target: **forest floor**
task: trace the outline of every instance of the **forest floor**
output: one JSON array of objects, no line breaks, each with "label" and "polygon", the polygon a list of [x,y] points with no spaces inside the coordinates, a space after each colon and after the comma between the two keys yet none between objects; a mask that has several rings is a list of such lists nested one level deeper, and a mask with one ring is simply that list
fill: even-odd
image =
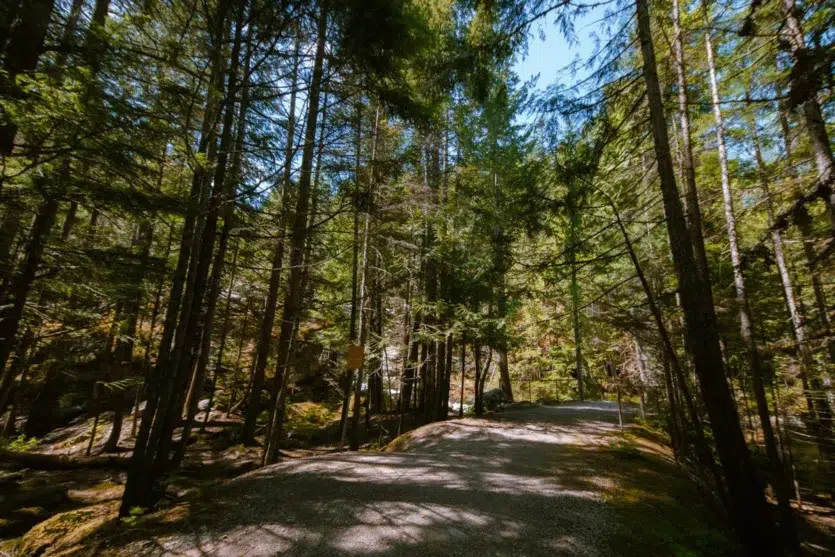
[{"label": "forest floor", "polygon": [[[22,551],[35,550],[43,556],[219,556],[308,556],[375,555],[381,557],[482,556],[723,556],[735,553],[720,515],[675,464],[666,449],[634,426],[620,432],[615,403],[591,402],[552,406],[516,405],[486,419],[457,419],[428,425],[401,436],[382,451],[341,452],[291,458],[230,480],[209,482],[160,511],[119,522],[115,519],[117,500],[54,516],[23,537]],[[829,555],[821,546],[810,545],[810,555]],[[628,407],[627,418],[634,417],[636,408]]]},{"label": "forest floor", "polygon": [[143,518],[103,542],[98,549],[100,555],[195,556],[339,555],[418,556],[466,556],[727,555],[731,552],[724,530],[710,523],[711,511],[704,504],[693,483],[678,470],[661,447],[643,438],[621,436],[617,421],[617,406],[611,403],[578,403],[508,409],[492,420],[464,419],[431,424],[400,437],[383,452],[338,453],[285,461],[206,489],[189,503]]}]

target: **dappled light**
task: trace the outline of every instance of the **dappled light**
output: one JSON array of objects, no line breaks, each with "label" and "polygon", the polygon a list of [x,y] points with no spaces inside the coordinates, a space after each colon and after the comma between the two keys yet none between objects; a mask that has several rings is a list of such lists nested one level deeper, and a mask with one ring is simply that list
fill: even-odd
[{"label": "dappled light", "polygon": [[818,557],[835,552],[835,0],[0,0],[0,557],[267,556],[491,557],[614,556],[704,557]]},{"label": "dappled light", "polygon": [[[544,555],[553,550],[565,555],[630,555],[611,541],[617,538],[623,513],[646,513],[635,506],[646,505],[663,514],[664,507],[676,507],[678,496],[694,496],[692,526],[698,530],[707,513],[688,481],[659,449],[627,459],[611,446],[619,431],[612,419],[611,403],[509,410],[498,420],[454,420],[410,432],[411,446],[402,452],[358,453],[321,456],[269,466],[212,489],[191,504],[190,519],[149,531],[138,525],[137,540],[118,538],[113,543],[125,544],[131,554],[148,555],[311,555],[456,555],[460,554],[519,555]],[[711,554],[726,555],[727,544],[719,535]],[[652,549],[654,541],[648,538],[645,547]]]}]

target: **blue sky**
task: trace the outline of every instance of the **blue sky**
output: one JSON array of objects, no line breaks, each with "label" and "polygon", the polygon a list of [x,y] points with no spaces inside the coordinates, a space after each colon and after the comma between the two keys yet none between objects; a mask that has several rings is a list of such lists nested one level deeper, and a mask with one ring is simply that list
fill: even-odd
[{"label": "blue sky", "polygon": [[[518,59],[514,65],[514,70],[523,82],[540,73],[537,85],[538,90],[543,90],[557,81],[559,72],[574,60],[578,56],[584,60],[591,52],[593,48],[593,41],[590,37],[603,10],[598,8],[575,22],[576,44],[572,45],[565,39],[559,27],[554,24],[554,18],[550,17],[545,21],[540,21],[531,28],[532,34],[529,41],[528,53],[526,57]],[[545,41],[541,40],[539,36],[541,29],[545,35]],[[579,79],[583,76],[578,74],[575,79]]]}]

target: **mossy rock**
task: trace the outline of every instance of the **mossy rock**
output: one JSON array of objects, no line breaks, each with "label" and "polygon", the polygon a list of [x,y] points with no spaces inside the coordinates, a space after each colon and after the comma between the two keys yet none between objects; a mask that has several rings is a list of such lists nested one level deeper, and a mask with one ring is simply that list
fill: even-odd
[{"label": "mossy rock", "polygon": [[101,504],[74,510],[58,514],[38,524],[23,536],[20,547],[21,555],[38,555],[46,557],[68,556],[78,552],[84,541],[91,537],[109,524],[115,524],[118,519],[119,502],[109,502]]}]

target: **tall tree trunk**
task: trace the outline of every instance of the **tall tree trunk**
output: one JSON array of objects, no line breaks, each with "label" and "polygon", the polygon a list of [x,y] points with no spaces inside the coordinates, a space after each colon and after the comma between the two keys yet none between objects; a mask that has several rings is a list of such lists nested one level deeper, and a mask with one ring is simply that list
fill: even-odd
[{"label": "tall tree trunk", "polygon": [[[386,368],[388,368],[387,358],[385,357],[386,347],[382,346],[378,349],[369,377],[369,411],[368,415],[377,415],[384,411],[383,404],[383,380],[382,369],[385,361]],[[374,327],[375,342],[379,345],[383,340],[384,315],[382,286],[379,274],[376,274],[373,297],[374,307]],[[378,252],[378,266],[382,265],[380,258],[380,254]]]},{"label": "tall tree trunk", "polygon": [[14,379],[12,368],[5,366],[14,347],[24,308],[42,258],[47,238],[56,218],[58,207],[58,201],[54,196],[50,196],[41,203],[34,221],[26,248],[26,253],[23,265],[18,274],[14,279],[9,292],[11,299],[0,318],[0,371],[2,371],[2,381],[0,381],[0,414],[4,413],[7,408],[10,393]]},{"label": "tall tree trunk", "polygon": [[463,418],[464,413],[463,409],[464,399],[464,393],[466,374],[466,339],[464,334],[462,332],[461,339],[460,364],[461,368],[461,377],[459,401],[459,405],[458,418]]},{"label": "tall tree trunk", "polygon": [[[221,289],[221,281],[224,270],[230,235],[235,222],[235,210],[238,184],[240,179],[241,153],[243,149],[246,130],[246,121],[249,102],[249,88],[246,77],[238,85],[237,78],[239,65],[236,57],[239,53],[242,39],[241,30],[244,18],[242,5],[239,12],[232,57],[228,90],[230,99],[226,111],[224,125],[224,136],[221,140],[221,152],[218,158],[218,171],[215,176],[215,187],[221,188],[218,212],[223,216],[223,223],[212,265],[206,296],[206,307],[201,317],[200,330],[197,336],[200,340],[199,355],[189,388],[185,406],[186,416],[182,434],[182,441],[178,447],[172,465],[177,468],[182,460],[191,431],[204,385],[211,349],[211,342],[215,313]],[[241,96],[231,162],[228,173],[226,169],[230,149],[235,108],[234,100],[239,91]],[[250,70],[251,48],[247,47],[242,74],[248,76]],[[248,43],[253,27],[249,27],[246,42]],[[227,137],[227,125],[230,130]]]},{"label": "tall tree trunk", "polygon": [[411,338],[412,323],[411,294],[412,284],[411,280],[407,280],[403,309],[402,346],[401,344],[402,365],[400,387],[400,393],[398,411],[401,416],[409,410],[412,389],[412,385],[414,380],[414,369],[410,360]]},{"label": "tall tree trunk", "polygon": [[[160,424],[173,394],[173,370],[176,360],[172,344],[178,328],[178,316],[183,297],[192,249],[196,236],[196,225],[201,208],[201,200],[206,180],[206,171],[199,166],[193,175],[188,209],[185,216],[177,264],[173,275],[156,364],[145,381],[146,403],[131,459],[119,514],[127,517],[134,506],[147,507],[152,497],[151,489],[155,478],[151,468],[156,455],[155,450],[161,434]],[[223,89],[222,57],[220,52],[225,26],[228,4],[227,0],[222,0],[217,12],[217,19],[212,39],[212,67],[197,153],[211,161],[214,157],[214,147],[219,106],[217,92]]]},{"label": "tall tree trunk", "polygon": [[780,544],[775,543],[773,522],[744,439],[737,414],[724,373],[719,345],[718,325],[710,289],[701,278],[696,265],[692,241],[683,212],[670,156],[666,122],[657,71],[647,0],[636,0],[638,31],[643,60],[643,71],[646,84],[651,124],[668,231],[685,319],[687,340],[690,347],[696,372],[699,377],[703,400],[707,408],[719,455],[725,471],[735,526],[746,554],[752,557],[774,556],[783,554]]},{"label": "tall tree trunk", "polygon": [[[8,32],[8,41],[5,45],[3,68],[6,74],[0,82],[0,97],[20,97],[22,93],[14,81],[18,76],[35,70],[43,50],[49,24],[54,8],[54,0],[28,0],[20,4],[15,19]],[[12,154],[17,127],[13,122],[0,126],[0,160]],[[0,177],[0,189],[3,181]]]},{"label": "tall tree trunk", "polygon": [[[493,258],[494,271],[496,274],[497,294],[496,298],[498,317],[505,320],[507,311],[506,276],[506,240],[504,231],[500,224],[494,223],[492,228]],[[500,376],[500,387],[508,401],[513,402],[513,394],[508,364],[506,339],[502,338],[501,342],[494,348],[496,352]],[[497,173],[494,169],[492,179],[495,212],[495,218],[500,218],[499,213],[502,207],[501,192],[499,185]],[[582,384],[580,388],[582,399]]]},{"label": "tall tree trunk", "polygon": [[672,13],[674,32],[673,47],[677,82],[680,122],[682,173],[684,181],[687,217],[694,248],[694,254],[702,280],[709,284],[709,271],[703,235],[702,218],[696,182],[694,159],[692,154],[687,76],[684,55],[684,33],[680,21],[680,9],[678,0],[673,0]]},{"label": "tall tree trunk", "polygon": [[762,152],[756,121],[752,117],[749,121],[749,128],[753,143],[754,157],[757,167],[759,180],[766,206],[775,258],[783,289],[784,296],[792,327],[792,333],[798,349],[798,354],[801,367],[801,379],[809,413],[814,415],[815,409],[808,388],[808,377],[814,365],[811,349],[807,342],[804,316],[801,314],[791,275],[785,255],[782,231],[774,226],[776,218],[776,214],[769,183],[769,173]]},{"label": "tall tree trunk", "polygon": [[[694,445],[697,459],[704,469],[711,474],[717,492],[725,507],[729,507],[725,485],[712,454],[704,433],[701,416],[695,400],[690,391],[687,379],[675,350],[661,311],[652,289],[645,275],[625,225],[613,200],[603,191],[599,190],[604,196],[611,207],[623,238],[625,247],[644,291],[646,299],[657,328],[665,357],[665,363],[671,367],[674,375],[667,378],[670,390],[674,392],[673,379],[677,381],[681,390],[692,423],[695,436]],[[669,371],[665,366],[665,372]],[[675,398],[670,396],[671,401]]]},{"label": "tall tree trunk", "polygon": [[302,282],[303,270],[302,266],[308,230],[308,211],[310,199],[312,168],[316,145],[316,134],[322,83],[329,0],[325,0],[321,4],[317,27],[317,43],[308,98],[308,112],[299,178],[298,196],[291,229],[290,270],[287,293],[283,308],[277,355],[277,367],[282,384],[273,414],[270,436],[265,453],[265,462],[270,465],[277,460],[284,412],[282,392],[287,380],[289,359],[299,313],[301,309],[300,304],[304,288]]},{"label": "tall tree trunk", "polygon": [[296,105],[298,85],[299,56],[301,45],[301,38],[298,34],[295,41],[293,70],[291,81],[292,85],[288,115],[287,137],[286,141],[282,185],[281,208],[279,214],[276,241],[274,248],[263,319],[260,327],[251,389],[242,432],[243,444],[254,445],[257,420],[261,412],[261,400],[267,364],[273,343],[273,334],[285,248],[285,237],[288,220],[291,216],[290,207],[292,196],[292,163],[295,150]]},{"label": "tall tree trunk", "polygon": [[580,222],[580,216],[578,206],[578,196],[576,180],[570,179],[570,190],[567,202],[569,217],[569,247],[567,255],[571,274],[570,289],[572,323],[574,344],[575,368],[578,396],[581,401],[585,400],[582,353],[582,326],[580,320],[580,287],[577,276],[576,254]]},{"label": "tall tree trunk", "polygon": [[[795,221],[802,238],[804,258],[806,267],[811,280],[816,307],[821,331],[827,339],[827,355],[831,364],[835,364],[835,337],[831,334],[832,326],[829,310],[823,286],[823,278],[817,263],[817,257],[814,246],[814,237],[812,231],[812,220],[805,206],[801,206],[795,216]],[[818,421],[818,428],[817,435],[832,438],[832,408],[828,397],[812,397],[807,398],[808,413]],[[788,118],[783,106],[779,106],[779,111],[784,151],[790,167],[793,155]],[[824,386],[811,367],[807,366],[808,377],[813,384],[813,390],[821,390]],[[831,452],[835,450],[835,445],[831,441],[821,443],[822,450],[830,453],[829,459],[833,458]],[[790,169],[790,176],[795,183],[794,188],[796,195],[802,196],[797,177],[794,171]]]},{"label": "tall tree trunk", "polygon": [[[194,412],[191,407],[186,408],[187,416],[181,437],[181,444],[176,453],[173,461],[169,461],[174,431],[181,419],[187,389],[192,379],[199,385],[203,379],[199,377],[201,353],[201,332],[211,328],[219,287],[220,276],[210,277],[210,269],[214,260],[220,272],[228,241],[228,234],[221,234],[219,249],[220,263],[213,257],[219,219],[224,209],[234,209],[234,203],[229,203],[227,176],[229,165],[229,157],[234,145],[234,135],[235,101],[240,90],[238,82],[246,0],[238,0],[234,9],[236,16],[235,29],[225,90],[226,106],[212,182],[211,194],[200,240],[192,255],[193,278],[189,280],[190,288],[186,289],[187,304],[183,306],[180,319],[183,326],[182,344],[178,340],[179,348],[176,362],[174,395],[165,413],[154,468],[156,474],[161,474],[170,466],[178,466],[188,439]],[[205,360],[201,367],[205,372]],[[227,226],[231,224],[231,214]]]},{"label": "tall tree trunk", "polygon": [[[142,299],[142,284],[148,263],[153,237],[153,226],[150,221],[146,220],[140,223],[136,236],[134,249],[138,252],[137,275],[132,278],[122,314],[122,320],[119,337],[114,354],[114,363],[116,370],[116,380],[123,378],[125,372],[132,367],[136,333]],[[114,414],[113,421],[109,436],[104,447],[104,452],[115,452],[118,448],[123,423],[124,415],[128,402],[126,398],[128,393],[117,390],[115,394]]]},{"label": "tall tree trunk", "polygon": [[[806,130],[811,142],[819,181],[824,182],[832,180],[835,163],[825,121],[817,95],[818,91],[810,91],[800,107]],[[796,0],[782,0],[781,4],[786,21],[785,31],[789,38],[795,66],[805,67],[806,59],[810,55],[806,48],[805,38],[799,14],[801,13],[796,4]],[[827,200],[831,225],[835,234],[835,187]]]},{"label": "tall tree trunk", "polygon": [[[365,349],[368,336],[368,328],[366,302],[368,298],[366,285],[369,273],[368,252],[370,237],[370,224],[371,216],[367,214],[365,220],[362,247],[362,259],[361,276],[359,286],[359,307],[358,312],[359,326],[359,345]],[[353,404],[351,422],[350,450],[355,451],[359,449],[359,419],[361,408],[361,403],[364,360],[362,365],[356,369],[356,378],[354,382]]]},{"label": "tall tree trunk", "polygon": [[[351,294],[351,302],[349,328],[349,341],[351,345],[356,345],[358,336],[357,329],[359,307],[359,264],[360,242],[359,228],[360,216],[359,200],[360,196],[360,179],[362,135],[362,102],[356,102],[356,125],[354,175],[354,196],[352,241]],[[341,434],[339,447],[341,451],[347,437],[350,402],[355,370],[349,364],[343,379],[343,400],[340,425]]]},{"label": "tall tree trunk", "polygon": [[[773,483],[778,501],[781,531],[785,545],[796,550],[799,546],[791,505],[791,489],[784,465],[780,456],[776,438],[773,430],[764,381],[765,372],[755,337],[754,325],[752,321],[739,249],[729,171],[725,138],[725,130],[720,101],[713,43],[711,31],[706,31],[704,37],[709,70],[710,86],[716,130],[725,218],[740,325],[740,334],[746,349],[760,424],[764,439]],[[708,6],[706,0],[703,4],[706,28],[710,29],[711,24]]]},{"label": "tall tree trunk", "polygon": [[210,393],[200,430],[201,432],[205,431],[212,409],[217,388],[218,379],[223,369],[223,359],[229,332],[231,313],[231,302],[232,294],[236,277],[237,263],[240,245],[240,237],[236,242],[230,271],[229,284],[225,301],[224,316],[220,340],[218,348],[212,380]]}]

